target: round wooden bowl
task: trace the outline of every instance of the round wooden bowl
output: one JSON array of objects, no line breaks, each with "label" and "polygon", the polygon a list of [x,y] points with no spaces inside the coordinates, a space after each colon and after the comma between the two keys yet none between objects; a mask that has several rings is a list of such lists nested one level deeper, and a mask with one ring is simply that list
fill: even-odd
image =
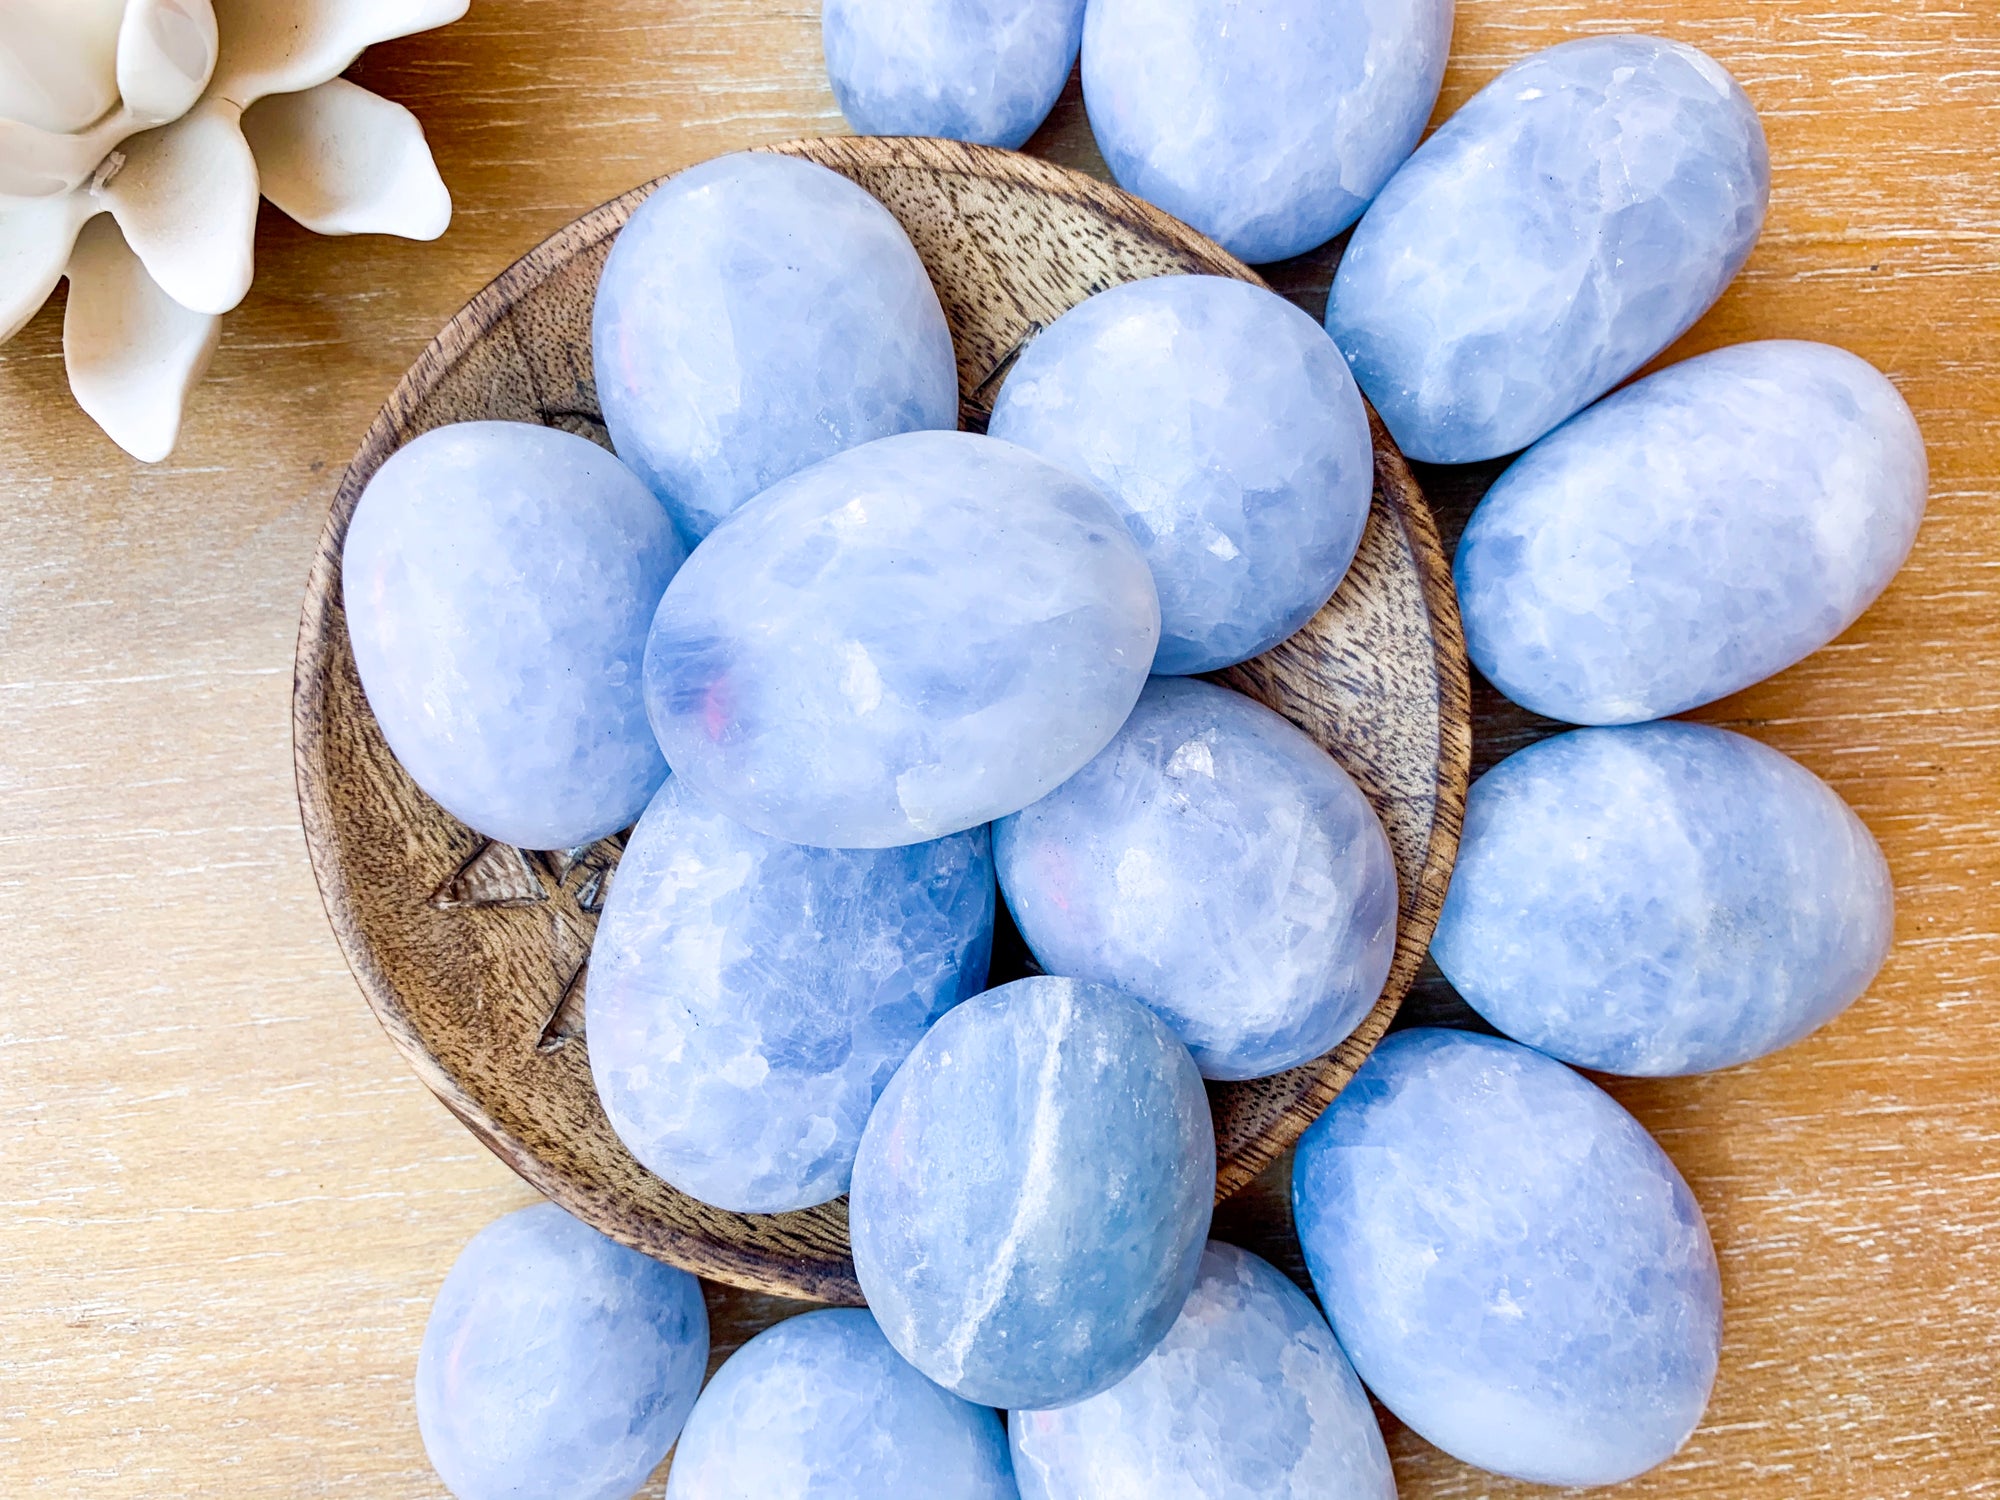
[{"label": "round wooden bowl", "polygon": [[[705,1276],[762,1291],[857,1304],[843,1201],[773,1217],[724,1212],[684,1196],[642,1168],[613,1134],[591,1085],[582,1004],[588,946],[622,841],[559,852],[522,851],[483,839],[438,808],[406,776],[384,743],[355,674],[342,607],[339,563],[346,530],[364,486],[393,450],[431,427],[478,418],[546,423],[606,441],[592,379],[590,320],[596,282],[613,238],[651,184],[588,213],[509,268],[456,315],[400,382],[343,479],[319,545],[304,603],[294,688],[295,769],[310,857],[339,943],[383,1026],[429,1087],[485,1144],[545,1195],[617,1239]],[[1376,494],[1360,552],[1334,600],[1302,631],[1269,654],[1217,675],[1284,714],[1324,744],[1369,794],[1389,831],[1401,879],[1401,924],[1393,968],[1382,998],[1349,1040],[1318,1061],[1266,1080],[1212,1085],[1221,1197],[1246,1184],[1300,1135],[1383,1035],[1428,946],[1455,851],[1470,760],[1466,665],[1448,568],[1431,516],[1401,456],[1376,420]],[[867,188],[903,222],[935,282],[956,340],[963,426],[983,431],[993,397],[1019,349],[1064,310],[1112,284],[1162,274],[1201,272],[1257,280],[1247,268],[1180,223],[1094,179],[1014,153],[929,139],[817,139],[768,148],[825,164]]]}]

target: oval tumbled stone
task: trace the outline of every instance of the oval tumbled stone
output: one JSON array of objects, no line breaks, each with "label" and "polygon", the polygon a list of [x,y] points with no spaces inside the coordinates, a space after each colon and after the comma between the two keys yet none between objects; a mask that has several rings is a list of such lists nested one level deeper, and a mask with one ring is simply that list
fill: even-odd
[{"label": "oval tumbled stone", "polygon": [[1043,799],[995,825],[995,854],[1010,913],[1044,970],[1113,986],[1146,1002],[1186,1043],[1206,1078],[1261,1078],[1309,1061],[1334,1047],[1362,1020],[1383,990],[1395,947],[1398,888],[1392,850],[1381,822],[1362,790],[1311,737],[1259,702],[1206,681],[1155,677],[1120,733],[1091,763]]},{"label": "oval tumbled stone", "polygon": [[642,1164],[702,1202],[738,1212],[775,1213],[821,1204],[844,1192],[863,1125],[879,1091],[938,1015],[985,986],[996,905],[989,833],[983,826],[936,841],[879,851],[813,848],[768,837],[713,811],[673,776],[655,797],[624,851],[591,949],[586,996],[590,1063],[600,1098],[618,1135]]},{"label": "oval tumbled stone", "polygon": [[699,164],[664,182],[631,216],[612,247],[598,287],[591,331],[595,385],[614,447],[666,504],[690,547],[739,505],[776,481],[842,449],[899,432],[957,426],[956,357],[941,305],[921,260],[895,217],[865,190],[828,168],[784,155],[739,152]]},{"label": "oval tumbled stone", "polygon": [[849,1216],[857,1278],[890,1343],[925,1374],[971,1401],[1017,1409],[1062,1406],[1107,1389],[1139,1365],[1170,1329],[1196,1279],[1216,1185],[1213,1131],[1206,1094],[1188,1051],[1147,1008],[1112,989],[1069,979],[1034,975],[966,1001],[934,1025],[891,1081],[866,1125],[854,1170]]},{"label": "oval tumbled stone", "polygon": [[646,650],[646,703],[667,762],[716,808],[758,830],[795,843],[877,848],[937,838],[1016,811],[1067,779],[1110,741],[1138,698],[1159,637],[1159,610],[1150,571],[1127,529],[1098,490],[1019,447],[976,434],[919,432],[847,451],[771,488],[717,529],[690,558],[661,602]]},{"label": "oval tumbled stone", "polygon": [[1730,732],[1702,725],[1671,723],[1572,731],[1518,752],[1484,775],[1471,789],[1458,859],[1431,952],[1466,1001],[1509,1036],[1577,1065],[1621,1074],[1672,1075],[1732,1066],[1792,1043],[1837,1015],[1863,992],[1885,959],[1893,934],[1893,890],[1887,865],[1869,830],[1832,789],[1782,753]]},{"label": "oval tumbled stone", "polygon": [[1415,146],[1437,98],[1451,39],[1454,0],[1258,0],[1091,0],[1085,13],[1080,71],[1089,124],[1118,184],[1206,233],[1244,260],[1262,263],[1298,255],[1325,242],[1351,223]]},{"label": "oval tumbled stone", "polygon": [[429,1315],[417,1361],[414,1405],[426,1453],[453,1496],[461,1500],[516,1500],[523,1495],[561,1495],[579,1500],[629,1500],[672,1449],[701,1387],[709,1350],[709,1325],[699,1279],[615,1242],[549,1203],[540,1203],[509,1214],[485,1228],[466,1246],[442,1284]]},{"label": "oval tumbled stone", "polygon": [[1076,61],[1084,13],[1081,0],[826,0],[822,6],[822,46],[830,82],[843,115],[858,134],[884,136],[930,136],[1015,148],[1024,144],[1051,111]]},{"label": "oval tumbled stone", "polygon": [[1391,1463],[1366,1393],[1318,1310],[1286,1276],[1263,1259],[1229,1244],[1211,1240],[1203,1254],[1199,1278],[1172,1330],[1142,1365],[1108,1391],[1061,1409],[1012,1413],[1008,1432],[1022,1500],[1396,1500]]},{"label": "oval tumbled stone", "polygon": [[1678,1171],[1640,1124],[1604,1092],[1557,1061],[1510,1041],[1467,1032],[1418,1028],[1387,1037],[1300,1142],[1293,1170],[1294,1216],[1313,1282],[1341,1345],[1370,1391],[1408,1426],[1455,1458],[1502,1474],[1549,1485],[1599,1485],[1625,1480],[1671,1457],[1698,1424],[1718,1367],[1722,1286],[1703,1213]]},{"label": "oval tumbled stone", "polygon": [[1149,278],[1100,292],[1061,316],[1029,345],[1007,377],[992,412],[989,435],[1021,444],[1098,485],[1120,511],[1151,565],[1161,601],[1162,637],[1153,672],[1181,675],[1215,670],[1268,650],[1305,624],[1331,597],[1350,565],[1366,524],[1373,488],[1373,453],[1366,408],[1339,352],[1312,318],[1269,290],[1230,278],[1188,275]]},{"label": "oval tumbled stone", "polygon": [[1886,377],[1858,357],[1825,344],[1773,340],[1720,349],[1671,366],[1603,400],[1536,444],[1501,476],[1474,511],[1457,551],[1455,572],[1470,657],[1503,694],[1540,714],[1583,725],[1629,723],[1671,715],[1737,691],[1796,662],[1845,630],[1886,586],[1911,550],[1925,508],[1928,473],[1924,442],[1908,406]]},{"label": "oval tumbled stone", "polygon": [[1354,231],[1329,296],[1326,324],[1387,426],[1409,457],[1448,464],[1493,458],[1526,446],[1622,380],[1678,337],[1713,303],[1744,262],[1763,224],[1770,168],[1763,133],[1749,100],[1724,68],[1692,47],[1647,36],[1615,35],[1570,41],[1536,54],[1503,72],[1432,135],[1389,181]]},{"label": "oval tumbled stone", "polygon": [[824,1309],[789,1318],[761,1331],[728,1358],[702,1393],[680,1439],[666,1485],[666,1500],[879,1500],[891,1496],[922,1496],[929,1500],[1017,1500],[1005,1435],[998,1412],[966,1402],[937,1387],[895,1353],[865,1309]]},{"label": "oval tumbled stone", "polygon": [[640,671],[648,630],[662,594],[685,554],[666,513],[640,480],[601,447],[571,433],[526,423],[473,422],[432,429],[401,447],[367,483],[344,541],[341,594],[357,672],[383,736],[405,770],[444,810],[485,836],[530,849],[567,849],[616,833],[636,819],[667,773],[647,721]]}]

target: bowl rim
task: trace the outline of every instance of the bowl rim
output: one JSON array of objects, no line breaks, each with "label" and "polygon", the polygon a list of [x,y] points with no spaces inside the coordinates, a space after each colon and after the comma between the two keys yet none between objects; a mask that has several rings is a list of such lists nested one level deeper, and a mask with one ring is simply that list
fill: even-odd
[{"label": "bowl rim", "polygon": [[[313,877],[342,954],[379,1023],[426,1088],[487,1148],[537,1191],[619,1238],[620,1199],[581,1188],[493,1118],[426,1045],[362,928],[340,848],[333,778],[325,775],[327,684],[346,630],[340,571],[344,538],[368,476],[407,439],[401,435],[458,361],[510,314],[521,296],[614,234],[670,172],[628,190],[581,214],[521,255],[470,298],[425,346],[374,417],[336,489],[309,568],[295,649],[291,711],[295,788]],[[1385,1035],[1424,958],[1454,863],[1470,776],[1471,722],[1469,670],[1449,562],[1430,507],[1371,404],[1368,410],[1377,461],[1376,488],[1402,531],[1428,618],[1438,694],[1438,744],[1431,825],[1417,889],[1404,895],[1392,967],[1382,995],[1347,1040],[1312,1063],[1316,1077],[1248,1150],[1218,1166],[1217,1201],[1244,1187],[1291,1146]],[[1223,273],[1267,287],[1263,279],[1194,230],[1144,201],[1078,171],[1022,153],[929,137],[806,137],[752,148],[860,170],[905,167],[1000,181],[1068,200]],[[700,1274],[749,1289],[836,1303],[860,1302],[851,1267],[786,1253],[778,1243],[756,1249],[656,1223],[644,1248]],[[1011,350],[971,392],[987,391],[1012,360]]]}]

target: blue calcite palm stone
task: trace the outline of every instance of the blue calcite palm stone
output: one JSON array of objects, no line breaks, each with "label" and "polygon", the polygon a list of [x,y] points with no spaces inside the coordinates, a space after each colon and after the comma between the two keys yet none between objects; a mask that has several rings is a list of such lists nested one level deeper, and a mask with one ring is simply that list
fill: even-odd
[{"label": "blue calcite palm stone", "polygon": [[672,769],[718,810],[778,839],[833,847],[883,847],[935,839],[1014,812],[1056,787],[1107,744],[1136,702],[1158,643],[1159,608],[1142,553],[1109,503],[1092,486],[1019,447],[977,434],[921,432],[881,440],[836,456],[769,489],[706,539],[662,599],[646,650],[645,683],[650,718]]},{"label": "blue calcite palm stone", "polygon": [[1035,975],[963,1003],[939,1020],[889,1083],[865,1129],[853,1175],[849,1219],[857,1277],[869,1305],[894,1348],[930,1378],[971,1401],[1015,1409],[1061,1406],[1094,1395],[1128,1375],[1167,1334],[1194,1283],[1209,1222],[1215,1178],[1214,1130],[1200,1076],[1182,1044],[1145,1006],[1112,990],[1072,979]]},{"label": "blue calcite palm stone", "polygon": [[823,0],[822,44],[830,82],[842,113],[860,135],[932,136],[1018,149],[1051,111],[1077,58],[1084,13],[1083,0]]},{"label": "blue calcite palm stone", "polygon": [[1160,598],[1163,633],[1153,672],[1177,675],[1214,670],[1266,651],[1302,626],[1333,595],[1359,544],[1373,492],[1373,452],[1365,406],[1341,355],[1313,319],[1264,287],[1213,276],[1166,276],[1129,283],[1098,294],[1065,313],[1027,347],[1002,386],[988,430],[992,436],[1020,444],[1096,484],[1119,509],[1150,563]]},{"label": "blue calcite palm stone", "polygon": [[901,226],[882,204],[842,175],[812,163],[781,155],[739,152],[696,165],[663,183],[630,218],[614,243],[597,289],[592,338],[595,384],[607,427],[617,451],[661,497],[691,547],[742,502],[779,480],[852,445],[910,430],[955,428],[958,414],[955,354],[942,308],[923,265]]},{"label": "blue calcite palm stone", "polygon": [[530,424],[479,421],[427,431],[393,454],[368,483],[349,527],[341,562],[344,608],[358,676],[384,737],[403,767],[433,800],[480,834],[528,849],[557,849],[586,844],[630,825],[667,771],[647,723],[640,671],[651,618],[685,552],[666,513],[640,481],[611,454],[574,434]]},{"label": "blue calcite palm stone", "polygon": [[624,1500],[642,1487],[673,1445],[700,1391],[708,1354],[709,1326],[698,1279],[609,1240],[551,1204],[539,1204],[504,1217],[475,1236],[450,1271],[433,1305],[418,1359],[415,1394],[420,1431],[430,1460],[456,1500],[512,1500],[525,1495],[561,1495],[567,1500]]},{"label": "blue calcite palm stone", "polygon": [[677,778],[670,778],[640,821],[618,866],[591,953],[586,995],[590,1058],[599,1096],[615,1131],[638,1160],[677,1188],[711,1205],[739,1212],[775,1213],[823,1203],[844,1192],[867,1113],[895,1070],[937,1016],[986,985],[996,894],[988,831],[984,826],[942,840],[884,850],[836,850],[795,845],[755,832],[707,807]]},{"label": "blue calcite palm stone", "polygon": [[1022,1500],[1396,1500],[1393,1470],[1366,1393],[1317,1309],[1285,1276],[1257,1255],[1211,1240],[1202,1258],[1199,1278],[1170,1334],[1134,1372],[1105,1392],[1062,1409],[1012,1413],[1009,1434]]},{"label": "blue calcite palm stone", "polygon": [[1640,1124],[1598,1087],[1546,1056],[1498,1037],[1421,1028],[1389,1036],[1301,1140],[1293,1168],[1293,1214],[1314,1285],[1340,1343],[1370,1391],[1403,1422],[1450,1455],[1485,1469],[1544,1484],[1593,1485],[1623,1481],[1669,1458],[1699,1423],[1718,1366],[1722,1296],[1716,1259],[1701,1210],[1678,1171]]},{"label": "blue calcite palm stone", "polygon": [[1196,679],[1153,678],[1117,739],[1056,791],[995,826],[995,856],[1010,911],[1043,969],[1112,986],[1146,1002],[1185,1042],[1205,1077],[1230,1080],[1267,1076],[1322,1055],[1350,1033],[1379,997],[1394,953],[1398,892],[1392,851],[1377,815],[1360,789],[1318,744],[1275,712],[1238,693]]},{"label": "blue calcite palm stone", "polygon": [[767,1328],[731,1355],[702,1393],[675,1452],[666,1500],[877,1500],[898,1495],[944,1500],[1018,1500],[1006,1438],[998,1412],[966,1401],[936,1386],[898,1355],[865,1309],[826,1309],[795,1316]]},{"label": "blue calcite palm stone", "polygon": [[1830,787],[1783,754],[1736,734],[1699,724],[1667,723],[1571,731],[1517,753],[1481,777],[1470,792],[1458,860],[1431,952],[1467,1003],[1507,1035],[1576,1065],[1619,1074],[1675,1075],[1733,1066],[1791,1044],[1841,1012],[1863,992],[1886,957],[1892,938],[1894,897],[1888,865],[1867,828]]},{"label": "blue calcite palm stone", "polygon": [[1083,31],[1082,80],[1090,124],[1116,181],[1209,235],[1243,260],[1265,262],[1296,256],[1330,239],[1354,220],[1416,145],[1440,89],[1452,30],[1453,0],[1259,0],[1090,0]]},{"label": "blue calcite palm stone", "polygon": [[1434,463],[1490,459],[1524,447],[1616,385],[1679,336],[1714,302],[1745,261],[1764,221],[1770,169],[1763,132],[1750,102],[1725,69],[1695,48],[1647,36],[1615,35],[1570,41],[1531,56],[1501,74],[1432,135],[1396,173],[1369,209],[1347,246],[1330,295],[1325,323],[1404,453]]},{"label": "blue calcite palm stone", "polygon": [[1886,586],[1913,546],[1925,505],[1928,473],[1924,442],[1908,407],[1888,379],[1857,356],[1824,344],[1772,340],[1724,348],[1674,365],[1609,396],[1542,439],[1499,478],[1473,513],[1454,566],[1470,656],[1490,681],[1514,701],[1550,717],[1583,724],[1630,723],[1674,714],[1741,689],[1801,659],[1845,630]]}]

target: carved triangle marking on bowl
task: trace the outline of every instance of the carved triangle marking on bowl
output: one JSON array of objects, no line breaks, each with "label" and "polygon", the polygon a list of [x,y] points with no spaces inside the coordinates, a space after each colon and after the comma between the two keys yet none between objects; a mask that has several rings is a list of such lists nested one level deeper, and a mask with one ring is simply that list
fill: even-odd
[{"label": "carved triangle marking on bowl", "polygon": [[584,1032],[583,999],[590,947],[626,837],[622,834],[567,850],[531,851],[485,838],[434,891],[428,903],[439,911],[468,912],[546,908],[552,999],[534,1038],[535,1051],[545,1054],[560,1050]]}]

